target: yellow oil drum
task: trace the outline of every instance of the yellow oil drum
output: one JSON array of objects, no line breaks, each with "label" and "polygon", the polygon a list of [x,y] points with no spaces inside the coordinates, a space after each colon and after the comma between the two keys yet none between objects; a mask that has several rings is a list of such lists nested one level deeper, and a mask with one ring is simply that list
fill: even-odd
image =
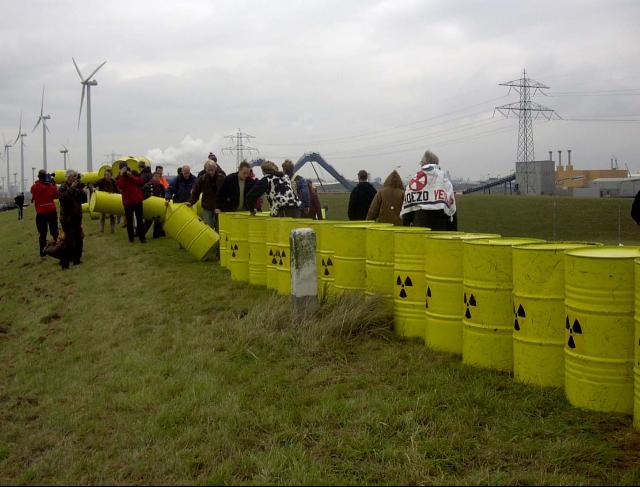
[{"label": "yellow oil drum", "polygon": [[511,371],[513,367],[513,343],[512,339],[513,321],[513,300],[512,296],[513,284],[512,247],[519,244],[542,242],[538,239],[503,237],[505,238],[468,240],[463,243],[463,286],[462,357],[465,364],[501,371]]},{"label": "yellow oil drum", "polygon": [[334,285],[337,292],[351,291],[365,293],[367,279],[366,274],[366,246],[367,228],[379,225],[373,222],[367,224],[357,225],[335,225],[334,229],[335,245],[334,243],[335,253],[334,261],[335,269],[335,276]]},{"label": "yellow oil drum", "polygon": [[119,164],[122,162],[126,162],[129,168],[133,171],[139,172],[139,166],[138,162],[135,158],[129,157],[121,158],[115,161],[112,165],[112,172],[114,177],[120,175],[120,169]]},{"label": "yellow oil drum", "polygon": [[229,237],[229,245],[228,249],[229,259],[229,268],[231,272],[231,279],[235,281],[249,282],[249,253],[248,230],[248,225],[250,216],[245,212],[235,212],[231,219],[231,231]]},{"label": "yellow oil drum", "polygon": [[634,318],[635,324],[634,353],[634,398],[633,425],[635,429],[640,429],[640,259],[635,259],[635,311]]},{"label": "yellow oil drum", "polygon": [[100,178],[99,174],[97,171],[93,171],[93,172],[78,173],[80,174],[80,181],[81,183],[86,185],[91,184],[95,184]]},{"label": "yellow oil drum", "polygon": [[278,274],[277,270],[280,263],[280,248],[278,243],[279,237],[279,218],[273,217],[267,218],[268,223],[265,230],[265,251],[266,255],[265,260],[265,277],[266,287],[275,291],[278,289]]},{"label": "yellow oil drum", "polygon": [[393,280],[394,276],[394,226],[375,225],[367,227],[366,232],[366,281],[365,294],[368,296],[379,296],[383,298],[389,309],[393,309],[395,284]]},{"label": "yellow oil drum", "polygon": [[[308,227],[314,230],[316,238],[316,261],[317,283],[318,297],[323,298],[323,277],[325,273],[329,274],[330,272],[326,265],[326,259],[321,250],[322,248],[321,241],[327,230],[325,230],[328,226],[332,226],[340,222],[324,220],[309,220],[307,224]],[[332,269],[333,263],[332,261],[331,269]]]},{"label": "yellow oil drum", "polygon": [[229,212],[221,212],[219,215],[220,248],[220,265],[226,268],[229,268],[229,254],[228,250],[229,246],[229,235],[231,231],[231,220],[233,213]]},{"label": "yellow oil drum", "polygon": [[143,201],[143,215],[145,219],[149,220],[153,218],[159,217],[161,221],[165,221],[167,210],[166,202],[164,198],[159,197],[155,196],[151,196]]},{"label": "yellow oil drum", "polygon": [[634,407],[633,390],[634,330],[634,259],[640,256],[640,248],[604,246],[595,248],[584,248],[566,251],[565,262],[565,394],[571,405],[590,410],[632,414]]},{"label": "yellow oil drum", "polygon": [[514,246],[512,255],[513,269],[513,365],[514,379],[518,382],[541,386],[564,387],[564,353],[565,315],[564,294],[565,280],[564,269],[565,251],[596,244],[573,242],[550,242]]},{"label": "yellow oil drum", "polygon": [[125,213],[121,195],[116,193],[112,193],[96,190],[92,194],[89,203],[90,211],[101,213],[124,216]]},{"label": "yellow oil drum", "polygon": [[184,205],[171,205],[163,227],[167,235],[179,242],[196,260],[204,260],[214,251],[219,241],[219,235],[194,214],[188,206]]},{"label": "yellow oil drum", "polygon": [[418,337],[424,340],[425,319],[424,315],[425,297],[424,262],[424,237],[431,230],[421,227],[394,227],[394,272],[393,276],[394,292],[394,326],[396,334],[406,337]]},{"label": "yellow oil drum", "polygon": [[266,233],[268,218],[256,215],[255,217],[249,217],[248,235],[249,253],[249,283],[258,286],[266,286],[266,250],[267,246],[266,241]]},{"label": "yellow oil drum", "polygon": [[56,170],[52,173],[54,174],[53,179],[55,183],[59,185],[64,183],[66,179],[66,171],[62,170]]},{"label": "yellow oil drum", "polygon": [[460,305],[463,295],[463,243],[467,240],[486,238],[500,238],[495,234],[479,234],[451,232],[445,233],[432,231],[433,235],[427,234],[424,245],[425,281],[425,344],[428,348],[438,351],[462,355],[462,324],[463,312]]},{"label": "yellow oil drum", "polygon": [[201,218],[203,217],[202,198],[202,194],[200,194],[199,198],[195,205],[192,206],[193,211]]},{"label": "yellow oil drum", "polygon": [[98,171],[98,175],[100,179],[105,177],[104,176],[107,169],[108,169],[112,171],[112,175],[114,178],[119,174],[113,174],[112,167],[113,166],[109,164],[105,164],[101,166]]},{"label": "yellow oil drum", "polygon": [[82,206],[82,212],[85,213],[89,214],[91,220],[96,220],[100,218],[100,213],[95,212],[91,212],[90,209],[89,203],[84,203],[80,206]]}]

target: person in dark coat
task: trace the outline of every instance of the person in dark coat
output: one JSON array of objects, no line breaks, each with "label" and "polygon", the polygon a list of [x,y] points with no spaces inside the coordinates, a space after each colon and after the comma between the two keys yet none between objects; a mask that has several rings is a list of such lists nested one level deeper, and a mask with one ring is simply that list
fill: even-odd
[{"label": "person in dark coat", "polygon": [[261,166],[264,177],[257,182],[247,194],[246,199],[246,204],[249,211],[255,215],[256,200],[266,193],[267,199],[269,203],[271,216],[278,217],[287,217],[300,218],[301,214],[300,208],[301,204],[294,191],[289,177],[279,170],[277,165],[270,161],[264,161]]},{"label": "person in dark coat", "polygon": [[255,184],[255,180],[250,178],[251,171],[251,167],[248,162],[244,161],[240,163],[237,172],[232,173],[225,177],[223,184],[217,195],[217,206],[218,210],[224,212],[243,211],[247,211],[246,199],[246,195],[251,191]]},{"label": "person in dark coat", "polygon": [[47,179],[47,174],[45,170],[41,169],[38,173],[38,178],[31,188],[31,193],[36,212],[36,225],[39,235],[39,240],[40,256],[45,257],[44,250],[47,240],[47,229],[56,243],[58,236],[57,211],[54,200],[59,198],[59,194],[56,185],[51,183]]},{"label": "person in dark coat", "polygon": [[136,172],[132,171],[129,167],[125,165],[120,169],[120,175],[116,181],[118,187],[122,195],[122,200],[125,211],[125,215],[129,242],[133,243],[135,239],[133,220],[135,214],[136,233],[141,243],[146,243],[145,232],[145,225],[143,219],[143,205],[144,195],[143,191],[144,179]]},{"label": "person in dark coat", "polygon": [[83,240],[84,236],[82,228],[82,204],[88,200],[83,186],[79,181],[77,172],[73,170],[67,170],[65,183],[59,187],[59,199],[61,210],[60,218],[62,229],[64,233],[64,239],[60,261],[62,269],[68,269],[71,262],[75,265],[80,264],[83,251]]},{"label": "person in dark coat", "polygon": [[205,173],[197,178],[192,191],[188,204],[190,206],[195,205],[202,193],[202,201],[203,219],[205,223],[218,232],[217,202],[217,198],[226,176],[224,172],[218,168],[217,164],[211,160],[207,160],[204,165],[205,167]]},{"label": "person in dark coat", "polygon": [[303,218],[307,217],[311,219],[323,220],[321,202],[320,202],[317,190],[313,184],[311,180],[307,180],[307,184],[309,192],[310,198],[310,211],[305,215],[303,215]]},{"label": "person in dark coat", "polygon": [[400,216],[400,212],[403,206],[404,196],[404,186],[401,178],[398,172],[394,169],[386,179],[382,187],[377,193],[370,206],[367,216],[367,220],[373,220],[382,223],[391,223],[397,226],[402,226],[403,222]]},{"label": "person in dark coat", "polygon": [[23,208],[25,199],[23,191],[14,198],[14,201],[18,208],[18,220],[22,220],[23,218]]},{"label": "person in dark coat", "polygon": [[352,190],[349,201],[348,214],[349,220],[366,220],[367,214],[370,206],[377,192],[375,188],[368,181],[368,173],[364,170],[358,171],[358,179],[359,181],[356,187]]},{"label": "person in dark coat", "polygon": [[[163,198],[165,194],[165,188],[161,181],[162,177],[160,172],[156,172],[153,173],[151,180],[143,186],[143,193],[153,196]],[[150,220],[145,220],[145,235],[153,223],[153,239],[159,238],[165,235],[162,225],[161,217],[155,217]]]},{"label": "person in dark coat", "polygon": [[185,203],[189,201],[191,197],[191,193],[196,181],[196,177],[191,172],[189,165],[183,165],[180,172],[173,182],[170,184],[165,193],[165,198],[168,206],[169,201],[173,200],[174,203]]}]

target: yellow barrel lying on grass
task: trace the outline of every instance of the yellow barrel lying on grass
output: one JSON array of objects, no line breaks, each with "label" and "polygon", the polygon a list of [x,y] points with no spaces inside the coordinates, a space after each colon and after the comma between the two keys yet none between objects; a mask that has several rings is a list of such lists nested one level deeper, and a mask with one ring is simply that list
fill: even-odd
[{"label": "yellow barrel lying on grass", "polygon": [[393,226],[371,222],[370,223],[358,225],[335,225],[334,229],[335,245],[335,255],[334,259],[335,271],[335,277],[334,284],[336,291],[340,292],[347,291],[365,291],[367,278],[366,273],[366,245],[367,229],[376,226]]},{"label": "yellow barrel lying on grass", "polygon": [[457,354],[462,354],[462,325],[463,311],[460,305],[463,295],[463,241],[485,238],[500,238],[495,234],[470,234],[454,232],[442,233],[433,231],[434,235],[426,234],[424,249],[425,275],[425,344],[428,348],[438,351]]},{"label": "yellow barrel lying on grass", "polygon": [[565,251],[565,393],[568,400],[574,406],[590,410],[630,414],[634,411],[633,371],[634,349],[634,259],[640,256],[640,249],[636,247],[606,247],[584,248]]},{"label": "yellow barrel lying on grass", "polygon": [[169,210],[164,226],[166,234],[181,244],[192,256],[198,260],[203,260],[209,256],[214,250],[219,240],[219,236],[215,231],[196,216],[190,208],[185,205],[170,205]]},{"label": "yellow barrel lying on grass", "polygon": [[221,212],[218,216],[219,220],[220,242],[220,265],[226,268],[229,268],[229,255],[228,251],[229,243],[229,236],[231,229],[231,220],[233,213],[229,212]]},{"label": "yellow barrel lying on grass", "polygon": [[462,357],[465,364],[501,371],[511,371],[513,367],[513,343],[512,339],[513,321],[513,281],[512,246],[520,244],[542,242],[538,239],[503,237],[505,238],[468,240],[463,243],[463,332]]},{"label": "yellow barrel lying on grass", "polygon": [[90,207],[89,203],[83,203],[82,206],[82,212],[85,213],[89,214],[91,220],[95,220],[100,218],[100,213],[90,211]]},{"label": "yellow barrel lying on grass", "polygon": [[238,212],[233,214],[231,221],[231,231],[229,237],[229,246],[228,250],[229,258],[229,268],[231,272],[231,279],[235,281],[249,282],[249,253],[248,230],[248,223],[250,215],[244,212]]},{"label": "yellow barrel lying on grass", "polygon": [[144,218],[148,220],[158,217],[162,221],[164,221],[168,210],[165,199],[160,197],[155,196],[151,196],[143,201],[143,214]]},{"label": "yellow barrel lying on grass", "polygon": [[565,280],[564,269],[565,251],[596,244],[573,242],[550,242],[513,246],[513,362],[514,379],[518,382],[541,386],[560,387],[564,386],[564,357],[565,313],[564,296]]},{"label": "yellow barrel lying on grass", "polygon": [[394,289],[394,325],[396,333],[401,336],[410,337],[418,337],[424,340],[425,319],[424,315],[425,297],[424,258],[424,238],[429,229],[420,227],[394,227],[394,273],[393,277]]},{"label": "yellow barrel lying on grass", "polygon": [[249,217],[248,230],[249,258],[249,283],[258,286],[266,286],[266,232],[268,221],[268,217],[260,216],[257,215],[253,217]]},{"label": "yellow barrel lying on grass", "polygon": [[90,211],[94,212],[124,216],[125,214],[121,195],[116,193],[110,193],[97,190],[92,193],[89,203]]},{"label": "yellow barrel lying on grass", "polygon": [[394,231],[395,227],[383,225],[367,226],[366,233],[366,283],[365,294],[368,296],[378,296],[382,297],[389,308],[392,309],[394,304]]}]

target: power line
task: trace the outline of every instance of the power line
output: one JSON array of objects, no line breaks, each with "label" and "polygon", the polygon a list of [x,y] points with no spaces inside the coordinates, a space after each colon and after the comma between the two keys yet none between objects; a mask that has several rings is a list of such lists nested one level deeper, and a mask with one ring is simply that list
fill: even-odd
[{"label": "power line", "polygon": [[256,148],[248,146],[244,144],[244,140],[249,140],[255,138],[254,136],[248,134],[242,133],[239,128],[238,131],[235,135],[229,135],[224,137],[231,139],[232,143],[235,142],[235,146],[227,147],[222,149],[222,152],[236,152],[236,170],[244,159],[244,153],[247,152],[251,155],[253,152],[258,153],[260,151]]}]

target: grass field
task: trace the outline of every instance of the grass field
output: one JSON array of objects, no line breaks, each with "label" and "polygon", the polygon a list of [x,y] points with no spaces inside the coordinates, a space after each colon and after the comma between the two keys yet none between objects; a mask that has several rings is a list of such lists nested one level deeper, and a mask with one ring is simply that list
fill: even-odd
[{"label": "grass field", "polygon": [[[229,272],[211,263],[196,263],[170,239],[130,245],[122,228],[113,235],[97,235],[97,221],[85,221],[86,240],[83,264],[62,272],[51,258],[39,259],[33,213],[28,209],[24,222],[16,222],[15,211],[0,214],[0,483],[201,484],[638,484],[640,480],[640,435],[632,430],[630,417],[581,411],[568,406],[561,390],[516,385],[510,376],[463,366],[458,357],[431,352],[418,342],[398,340],[390,331],[390,319],[375,303],[349,299],[325,305],[320,316],[308,323],[298,323],[290,317],[287,299],[275,297],[265,290],[229,281]],[[474,224],[485,225],[508,212],[482,197],[460,199],[461,227],[475,229],[466,215],[486,215]],[[529,225],[538,237],[541,202],[522,209],[524,219],[501,220],[499,233],[518,234]],[[575,225],[567,219],[567,228],[582,228],[579,234],[558,234],[563,238],[598,240],[611,235],[610,230],[595,236],[585,231],[590,224]],[[345,201],[333,202],[323,199],[335,213]],[[595,217],[581,211],[580,218],[593,222]],[[625,235],[637,238],[633,227]]]}]

